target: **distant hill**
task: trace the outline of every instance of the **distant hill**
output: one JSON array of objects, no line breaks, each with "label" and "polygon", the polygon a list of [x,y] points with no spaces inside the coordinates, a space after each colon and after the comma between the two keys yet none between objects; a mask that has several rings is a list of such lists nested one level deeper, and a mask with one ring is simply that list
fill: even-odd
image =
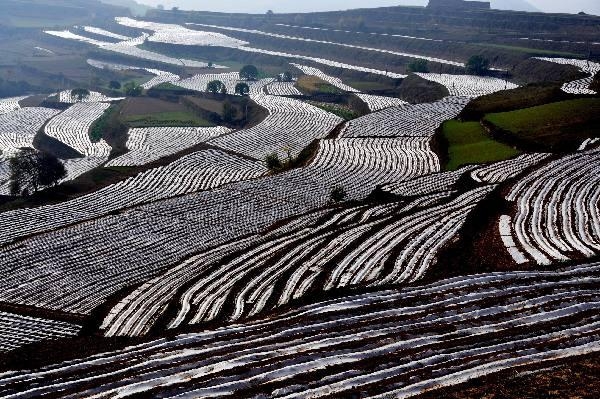
[{"label": "distant hill", "polygon": [[52,27],[61,27],[70,25],[88,23],[93,20],[99,20],[111,18],[118,14],[128,13],[126,8],[102,3],[96,0],[2,0],[0,3],[0,26],[8,27],[27,28]]},{"label": "distant hill", "polygon": [[[301,2],[293,2],[270,0],[254,0],[250,2],[241,2],[237,0],[207,0],[203,1],[193,0],[137,0],[141,3],[155,6],[162,3],[166,8],[178,6],[184,9],[190,9],[208,11],[226,12],[263,13],[270,9],[280,13],[292,12],[330,11],[369,7],[399,6],[424,6],[428,5],[428,0],[373,0],[369,2],[362,0],[329,0],[325,2],[318,0],[305,0]],[[504,10],[529,11],[541,11],[534,7],[526,0],[491,0],[492,8]],[[132,0],[101,0],[115,4],[124,5],[135,2]]]},{"label": "distant hill", "polygon": [[138,16],[144,16],[151,7],[139,3],[134,0],[99,0],[103,3],[118,6],[127,7],[133,15]]}]

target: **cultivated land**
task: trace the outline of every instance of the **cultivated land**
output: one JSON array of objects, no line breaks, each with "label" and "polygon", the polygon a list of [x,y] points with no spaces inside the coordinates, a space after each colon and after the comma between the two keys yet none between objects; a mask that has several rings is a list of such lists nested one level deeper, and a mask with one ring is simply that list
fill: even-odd
[{"label": "cultivated land", "polygon": [[[481,10],[440,10],[417,7],[394,7],[324,13],[251,15],[155,10],[134,19],[127,8],[80,0],[30,0],[0,5],[4,17],[0,31],[0,262],[0,397],[183,397],[363,398],[593,397],[600,388],[595,372],[600,351],[600,176],[597,17]],[[15,176],[10,159],[44,151],[56,155],[67,175],[29,195],[10,193]],[[492,69],[477,71],[467,61],[476,54],[488,60]]]},{"label": "cultivated land", "polygon": [[464,165],[493,162],[500,161],[511,158],[519,154],[519,151],[505,144],[497,142],[490,137],[482,125],[478,122],[461,122],[453,120],[444,123],[441,128],[444,140],[447,144],[448,160],[446,167],[447,170],[455,170]]},{"label": "cultivated land", "polygon": [[576,149],[582,141],[588,138],[598,137],[598,130],[600,126],[600,99],[579,99],[553,103],[504,113],[489,114],[485,116],[484,121],[492,129],[493,133],[497,132],[500,136],[509,135],[517,142],[522,142],[531,147],[544,148],[555,151],[566,151]]}]

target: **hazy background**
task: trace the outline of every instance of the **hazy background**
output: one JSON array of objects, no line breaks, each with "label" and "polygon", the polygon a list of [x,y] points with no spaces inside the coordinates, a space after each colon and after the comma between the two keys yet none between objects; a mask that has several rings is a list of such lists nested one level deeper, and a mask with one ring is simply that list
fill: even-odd
[{"label": "hazy background", "polygon": [[[188,9],[230,12],[263,13],[270,9],[276,12],[302,12],[336,10],[365,7],[391,6],[398,5],[427,5],[427,0],[304,0],[298,1],[276,0],[143,0],[138,0],[138,2],[154,6],[161,4],[169,8],[177,6],[183,9]],[[492,7],[499,9],[514,9],[530,11],[539,10],[546,12],[555,12],[576,13],[582,11],[591,14],[600,15],[600,0],[492,0]]]}]

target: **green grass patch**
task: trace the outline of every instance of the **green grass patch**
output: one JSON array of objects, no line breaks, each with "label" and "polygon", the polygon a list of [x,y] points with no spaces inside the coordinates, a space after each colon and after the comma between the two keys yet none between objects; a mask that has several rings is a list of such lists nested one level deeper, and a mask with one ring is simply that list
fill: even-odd
[{"label": "green grass patch", "polygon": [[584,99],[569,100],[508,112],[489,114],[485,116],[484,121],[500,134],[510,136],[531,146],[537,146],[543,149],[561,152],[575,150],[584,139],[591,137],[596,137],[600,135],[600,98],[582,98]]},{"label": "green grass patch", "polygon": [[307,94],[312,95],[319,93],[332,94],[340,94],[343,92],[341,90],[330,84],[315,76],[304,75],[299,77],[296,83],[296,87],[302,92]]},{"label": "green grass patch", "polygon": [[395,88],[390,85],[379,82],[363,81],[348,81],[348,85],[356,90],[368,92],[368,91],[387,90]]},{"label": "green grass patch", "polygon": [[521,153],[519,151],[505,144],[496,141],[489,137],[487,133],[480,123],[476,122],[463,122],[451,120],[444,123],[442,127],[443,135],[448,144],[448,163],[446,167],[447,170],[455,170],[465,165],[472,164],[494,162],[509,159]]},{"label": "green grass patch", "polygon": [[109,120],[113,117],[116,110],[118,106],[112,105],[107,109],[105,110],[101,117],[94,122],[90,129],[89,136],[90,134],[91,141],[95,143],[100,141],[103,137],[103,134],[107,127]]},{"label": "green grass patch", "polygon": [[131,127],[141,127],[164,126],[185,127],[189,126],[202,127],[210,127],[215,125],[208,121],[188,112],[178,111],[172,112],[161,112],[149,114],[135,115],[131,115],[123,118],[123,122]]},{"label": "green grass patch", "polygon": [[462,120],[478,121],[487,114],[506,112],[567,100],[570,96],[563,92],[559,85],[529,85],[510,90],[501,91],[491,94],[479,97],[468,103],[461,113],[459,117]]},{"label": "green grass patch", "polygon": [[346,107],[336,105],[332,104],[317,103],[311,102],[311,104],[319,108],[338,116],[346,120],[354,119],[360,116],[358,113]]},{"label": "green grass patch", "polygon": [[161,83],[161,84],[154,87],[153,86],[153,90],[164,90],[172,92],[186,92],[190,91],[190,90],[180,86],[178,86],[168,82],[164,82],[166,83]]}]

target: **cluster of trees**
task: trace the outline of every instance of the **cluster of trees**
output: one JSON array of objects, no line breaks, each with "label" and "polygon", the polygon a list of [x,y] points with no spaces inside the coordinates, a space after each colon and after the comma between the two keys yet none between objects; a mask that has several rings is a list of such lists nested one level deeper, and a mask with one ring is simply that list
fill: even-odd
[{"label": "cluster of trees", "polygon": [[76,88],[72,90],[71,89],[70,97],[76,101],[80,102],[86,99],[90,96],[90,91],[84,88]]},{"label": "cluster of trees", "polygon": [[[253,65],[246,65],[240,70],[239,74],[241,79],[248,81],[254,81],[258,79],[259,73],[258,69]],[[227,94],[227,87],[222,81],[218,80],[212,80],[207,85],[206,91],[213,94]],[[250,89],[248,83],[241,82],[236,85],[235,90],[235,94],[243,96],[249,94]],[[210,62],[209,66],[213,64]]]},{"label": "cluster of trees", "polygon": [[333,202],[337,203],[341,202],[345,200],[347,194],[343,186],[339,185],[337,185],[331,189],[330,196],[330,201]]},{"label": "cluster of trees", "polygon": [[[206,91],[213,94],[227,94],[227,90],[226,86],[222,81],[218,80],[212,80],[207,85]],[[248,84],[243,82],[241,82],[235,85],[235,95],[245,96],[249,94],[250,88]]]},{"label": "cluster of trees", "polygon": [[408,72],[417,73],[427,73],[430,71],[429,68],[428,61],[424,59],[417,59],[412,62],[408,64],[407,68]]},{"label": "cluster of trees", "polygon": [[226,86],[222,81],[218,80],[212,80],[214,81],[210,81],[207,85],[206,91],[210,93],[216,94],[218,93],[223,94],[227,94],[227,90]]},{"label": "cluster of trees", "polygon": [[490,62],[489,60],[481,55],[472,55],[469,59],[465,65],[466,71],[468,74],[472,74],[481,76],[486,74],[489,72]]},{"label": "cluster of trees", "polygon": [[258,79],[259,75],[259,72],[257,68],[253,65],[246,65],[240,70],[239,74],[241,79],[250,81],[254,81]]},{"label": "cluster of trees", "polygon": [[[143,92],[143,87],[132,81],[128,82],[123,85],[119,82],[114,80],[109,82],[109,88],[115,90],[120,90],[122,89],[126,96],[135,97],[140,96]],[[80,102],[86,99],[90,96],[90,90],[83,88],[76,88],[70,91],[70,97],[76,101]]]},{"label": "cluster of trees", "polygon": [[143,91],[143,88],[135,82],[131,81],[132,82],[128,82],[123,85],[123,89],[125,93],[127,96],[136,97],[141,95]]},{"label": "cluster of trees", "polygon": [[55,185],[62,179],[66,177],[67,173],[63,163],[51,154],[43,152],[30,148],[24,148],[11,158],[9,162],[11,183],[10,184],[10,190],[12,195],[21,195],[26,196],[41,189],[41,188]]}]

